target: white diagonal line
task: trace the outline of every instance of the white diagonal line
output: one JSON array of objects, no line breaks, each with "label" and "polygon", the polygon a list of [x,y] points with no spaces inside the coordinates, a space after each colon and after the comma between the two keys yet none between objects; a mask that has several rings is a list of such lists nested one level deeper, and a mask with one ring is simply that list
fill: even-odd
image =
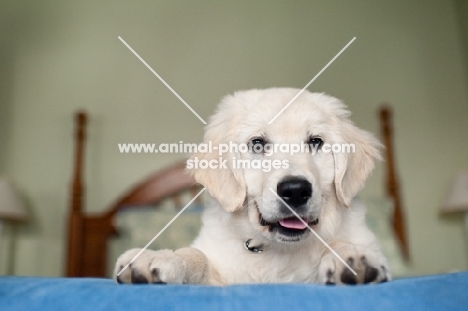
[{"label": "white diagonal line", "polygon": [[201,122],[206,125],[207,123],[197,114],[195,110],[193,110],[191,106],[187,104],[185,100],[155,71],[140,57],[138,53],[133,50],[125,41],[126,40],[122,39],[119,35],[118,39],[136,56],[153,74],[171,91],[194,115],[198,117]]},{"label": "white diagonal line", "polygon": [[272,188],[268,188],[275,196],[277,196],[282,203],[303,223],[320,241],[338,258],[354,275],[357,275],[357,273],[339,256],[314,230],[290,207]]},{"label": "white diagonal line", "polygon": [[356,38],[355,36],[344,48],[342,48],[340,52],[329,62],[322,69],[319,73],[317,73],[315,77],[311,80],[309,82],[294,98],[290,100],[286,106],[281,109],[281,111],[267,124],[270,124],[290,106],[304,91],[307,88],[336,60],[353,42]]},{"label": "white diagonal line", "polygon": [[163,229],[147,243],[145,247],[141,249],[125,267],[121,269],[119,273],[116,275],[119,276],[124,271],[140,256],[142,252],[148,248],[173,222],[187,209],[194,200],[204,192],[206,188],[204,188],[199,191],[199,193],[190,200],[185,207],[180,210],[172,219],[173,220],[169,221]]}]

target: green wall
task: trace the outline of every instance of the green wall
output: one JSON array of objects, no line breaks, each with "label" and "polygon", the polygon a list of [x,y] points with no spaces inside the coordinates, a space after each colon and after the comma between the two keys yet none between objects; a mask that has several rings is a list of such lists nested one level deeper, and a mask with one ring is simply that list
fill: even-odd
[{"label": "green wall", "polygon": [[[403,185],[402,191],[408,219],[411,254],[417,273],[436,273],[468,268],[468,253],[461,215],[440,217],[438,211],[451,175],[467,166],[468,98],[462,35],[455,3],[448,1],[225,1],[3,1],[0,9],[0,170],[14,179],[27,200],[32,219],[28,225],[18,228],[15,254],[15,275],[61,275],[63,270],[65,235],[64,231],[71,179],[73,112],[80,108],[86,109],[91,115],[87,148],[87,207],[89,211],[100,211],[133,182],[184,155],[124,155],[118,153],[117,142],[201,142],[203,126],[116,37],[122,36],[206,121],[222,96],[235,90],[276,86],[303,87],[354,35],[358,39],[308,89],[328,93],[347,102],[358,125],[378,135],[377,106],[385,100],[395,107],[397,161]],[[379,168],[368,183],[363,195],[374,196],[381,194],[382,176]]]}]

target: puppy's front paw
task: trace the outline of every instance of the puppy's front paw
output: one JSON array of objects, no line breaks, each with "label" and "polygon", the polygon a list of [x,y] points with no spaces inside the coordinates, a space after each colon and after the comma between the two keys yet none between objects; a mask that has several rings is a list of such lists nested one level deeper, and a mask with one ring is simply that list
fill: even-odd
[{"label": "puppy's front paw", "polygon": [[117,261],[114,271],[114,279],[119,283],[131,283],[135,284],[142,283],[168,283],[181,284],[185,282],[186,268],[186,263],[181,257],[177,255],[171,250],[161,250],[155,251],[149,250],[145,250],[125,269],[123,268],[139,253],[141,249],[131,249],[120,256]]},{"label": "puppy's front paw", "polygon": [[391,279],[388,266],[384,257],[380,254],[366,247],[349,244],[340,247],[334,250],[356,273],[356,275],[332,253],[327,253],[322,259],[319,268],[319,281],[324,284],[334,285],[335,284],[347,284],[352,285],[357,284],[376,283],[385,282]]}]

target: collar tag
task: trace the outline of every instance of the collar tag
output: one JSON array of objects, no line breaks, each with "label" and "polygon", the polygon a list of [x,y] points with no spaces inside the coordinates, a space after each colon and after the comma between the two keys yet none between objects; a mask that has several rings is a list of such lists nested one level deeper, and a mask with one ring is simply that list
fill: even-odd
[{"label": "collar tag", "polygon": [[264,245],[265,244],[261,244],[258,246],[250,246],[250,241],[251,243],[252,239],[249,239],[245,241],[244,245],[245,249],[251,252],[259,254],[262,253]]}]

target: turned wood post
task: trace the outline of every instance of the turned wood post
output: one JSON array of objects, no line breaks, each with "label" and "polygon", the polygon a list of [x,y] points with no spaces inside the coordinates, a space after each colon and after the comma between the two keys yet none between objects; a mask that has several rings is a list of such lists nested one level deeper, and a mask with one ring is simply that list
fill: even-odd
[{"label": "turned wood post", "polygon": [[381,132],[383,141],[385,146],[386,176],[386,193],[393,201],[393,229],[405,260],[409,260],[409,254],[408,243],[405,224],[403,214],[403,207],[401,201],[400,190],[398,186],[398,179],[396,171],[393,140],[392,111],[388,105],[383,105],[380,110]]},{"label": "turned wood post", "polygon": [[84,187],[82,178],[83,174],[84,148],[86,136],[86,132],[87,114],[84,112],[76,112],[75,117],[74,158],[73,176],[70,202],[69,219],[68,245],[67,254],[66,276],[71,277],[81,276],[81,266],[82,258],[79,257],[82,253],[84,233],[83,229],[83,205]]}]

